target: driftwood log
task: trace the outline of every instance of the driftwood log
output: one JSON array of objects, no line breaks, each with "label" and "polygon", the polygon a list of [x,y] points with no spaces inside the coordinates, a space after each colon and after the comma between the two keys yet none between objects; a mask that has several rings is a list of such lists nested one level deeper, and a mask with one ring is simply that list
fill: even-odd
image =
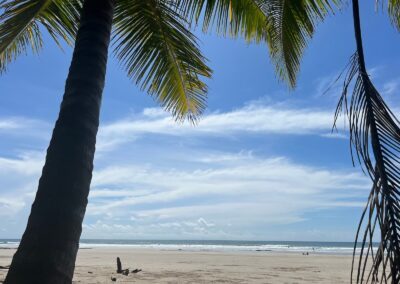
[{"label": "driftwood log", "polygon": [[120,273],[118,274],[122,273],[122,265],[119,257],[117,257],[117,273]]},{"label": "driftwood log", "polygon": [[[130,272],[129,270],[130,269],[124,269],[122,268],[122,264],[120,259],[121,258],[117,257],[117,273],[120,274],[127,276],[128,276]],[[131,271],[131,273],[137,273],[143,270],[141,269],[135,269]]]}]

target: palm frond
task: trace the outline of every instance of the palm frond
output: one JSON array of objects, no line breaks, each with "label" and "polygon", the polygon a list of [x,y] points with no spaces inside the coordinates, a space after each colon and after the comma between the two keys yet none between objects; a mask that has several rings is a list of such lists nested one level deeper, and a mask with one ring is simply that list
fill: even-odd
[{"label": "palm frond", "polygon": [[[400,123],[385,102],[374,86],[367,74],[360,71],[358,55],[357,52],[352,58],[344,89],[337,109],[336,120],[343,103],[348,111],[350,134],[350,141],[358,159],[362,164],[373,181],[373,186],[364,212],[357,231],[356,244],[361,236],[361,251],[359,257],[358,265],[353,262],[352,270],[357,272],[356,279],[357,283],[386,283],[391,279],[391,283],[399,283],[400,277],[400,153]],[[380,242],[377,248],[373,246],[376,224],[379,224]],[[355,80],[354,89],[349,99],[348,86]],[[366,270],[371,266],[371,271]]]},{"label": "palm frond", "polygon": [[249,41],[255,41],[257,42],[266,41],[270,49],[270,55],[276,67],[276,70],[279,78],[287,82],[291,87],[295,87],[296,83],[296,76],[299,71],[301,58],[308,41],[313,35],[316,24],[324,19],[328,14],[333,12],[335,7],[340,7],[341,0],[300,0],[296,1],[288,0],[201,0],[197,1],[185,0],[177,0],[178,6],[184,13],[185,17],[197,24],[201,20],[203,24],[203,30],[208,31],[211,27],[215,26],[218,33],[224,35],[228,34],[234,37],[243,36]]},{"label": "palm frond", "polygon": [[[373,181],[373,186],[359,224],[354,249],[351,281],[356,280],[357,283],[389,283],[396,284],[400,282],[400,139],[400,123],[385,102],[371,81],[366,71],[362,44],[359,14],[358,0],[353,0],[353,11],[357,48],[357,52],[352,56],[346,78],[342,95],[339,102],[335,117],[336,120],[340,111],[345,109],[349,119],[351,150],[356,152],[356,156]],[[358,262],[355,262],[357,244],[360,238],[361,247]],[[349,85],[354,81],[354,88],[352,94],[348,94]],[[374,240],[379,239],[376,235],[380,235],[380,241],[378,247],[374,247]]]},{"label": "palm frond", "polygon": [[75,38],[79,16],[80,0],[67,1],[61,0],[8,0],[0,2],[0,11],[4,11],[0,16],[0,73],[5,71],[8,64],[14,60],[22,53],[26,53],[30,49],[33,53],[37,53],[41,49],[43,42],[40,27],[42,25],[58,43],[60,38],[71,44]]},{"label": "palm frond", "polygon": [[341,0],[300,0],[296,1],[288,0],[263,0],[263,10],[267,17],[269,38],[268,42],[270,50],[271,57],[276,66],[276,70],[279,78],[289,83],[290,87],[295,87],[296,83],[296,78],[299,71],[302,55],[307,44],[313,35],[316,24],[322,21],[328,14],[333,12],[335,6],[338,7]]},{"label": "palm frond", "polygon": [[389,1],[388,10],[389,14],[392,22],[395,27],[400,31],[400,0],[391,0]]},{"label": "palm frond", "polygon": [[378,5],[380,3],[383,7],[386,1],[387,1],[387,8],[388,14],[390,18],[391,22],[395,28],[399,31],[400,31],[400,0],[375,0]]},{"label": "palm frond", "polygon": [[266,30],[267,26],[266,17],[262,9],[262,1],[256,0],[199,0],[195,1],[191,0],[177,0],[177,6],[185,17],[191,22],[197,25],[201,21],[203,30],[205,33],[215,26],[217,33],[224,36],[228,35],[235,38],[242,35],[247,41],[261,42],[266,40],[267,36]]},{"label": "palm frond", "polygon": [[176,118],[180,120],[187,118],[194,122],[205,108],[207,91],[207,86],[201,79],[211,76],[211,70],[207,67],[205,58],[201,53],[196,42],[196,37],[187,29],[185,21],[177,11],[172,1],[160,0],[150,0],[146,1],[134,0],[121,0],[116,3],[114,22],[114,36],[115,54],[124,66],[129,76],[160,103],[166,110],[171,111]]},{"label": "palm frond", "polygon": [[[400,148],[400,123],[385,102],[370,80],[366,70],[362,39],[358,0],[352,0],[354,28],[357,50],[352,59],[342,98],[347,96],[347,88],[352,80],[355,79],[354,89],[351,98],[349,111],[350,133],[350,138],[359,160],[364,166],[373,181],[373,185],[367,205],[363,214],[357,231],[356,242],[363,226],[364,232],[361,242],[361,252],[359,256],[356,281],[360,283],[387,283],[398,284],[400,280]],[[376,223],[379,223],[380,241],[378,248],[373,247]],[[355,251],[354,250],[351,282],[353,280]],[[340,101],[347,102],[347,98]],[[370,213],[366,216],[366,211]]]}]

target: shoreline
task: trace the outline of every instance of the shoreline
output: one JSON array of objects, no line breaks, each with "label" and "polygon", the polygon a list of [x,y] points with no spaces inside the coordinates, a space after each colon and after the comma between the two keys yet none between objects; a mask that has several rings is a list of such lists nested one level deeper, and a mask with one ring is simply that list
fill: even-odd
[{"label": "shoreline", "polygon": [[[231,241],[209,240],[196,241],[190,240],[100,240],[87,240],[83,239],[80,243],[80,249],[95,248],[109,248],[144,249],[148,249],[174,251],[188,251],[195,252],[199,251],[236,252],[263,252],[286,253],[303,253],[329,255],[353,255],[354,243],[348,242],[305,242],[299,241],[295,242],[281,241]],[[0,249],[15,248],[19,246],[19,240],[0,240]],[[358,252],[360,248],[355,249]]]}]

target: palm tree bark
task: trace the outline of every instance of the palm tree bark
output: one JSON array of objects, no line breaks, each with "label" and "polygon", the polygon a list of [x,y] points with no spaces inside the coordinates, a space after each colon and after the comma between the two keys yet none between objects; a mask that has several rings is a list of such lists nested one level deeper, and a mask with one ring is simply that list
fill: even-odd
[{"label": "palm tree bark", "polygon": [[104,85],[114,6],[114,0],[85,0],[82,8],[80,26],[77,36],[72,60],[58,119],[56,123],[47,153],[46,160],[39,183],[38,190],[31,211],[27,226],[18,249],[13,258],[5,283],[11,284],[38,283],[71,283],[73,276],[79,243],[92,175],[96,138],[98,129],[101,100]]}]

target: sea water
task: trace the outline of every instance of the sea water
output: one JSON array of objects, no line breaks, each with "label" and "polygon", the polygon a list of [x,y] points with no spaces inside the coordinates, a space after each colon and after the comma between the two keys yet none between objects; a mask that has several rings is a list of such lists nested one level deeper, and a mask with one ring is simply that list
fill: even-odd
[{"label": "sea water", "polygon": [[[82,239],[80,242],[80,248],[109,247],[124,247],[141,248],[165,250],[202,251],[237,252],[261,252],[304,253],[329,254],[353,254],[354,242],[326,242],[304,241],[251,241],[217,240],[143,240],[87,239]],[[0,248],[16,248],[19,244],[19,240],[15,239],[0,239]],[[358,245],[356,250],[360,251],[360,245]]]}]

